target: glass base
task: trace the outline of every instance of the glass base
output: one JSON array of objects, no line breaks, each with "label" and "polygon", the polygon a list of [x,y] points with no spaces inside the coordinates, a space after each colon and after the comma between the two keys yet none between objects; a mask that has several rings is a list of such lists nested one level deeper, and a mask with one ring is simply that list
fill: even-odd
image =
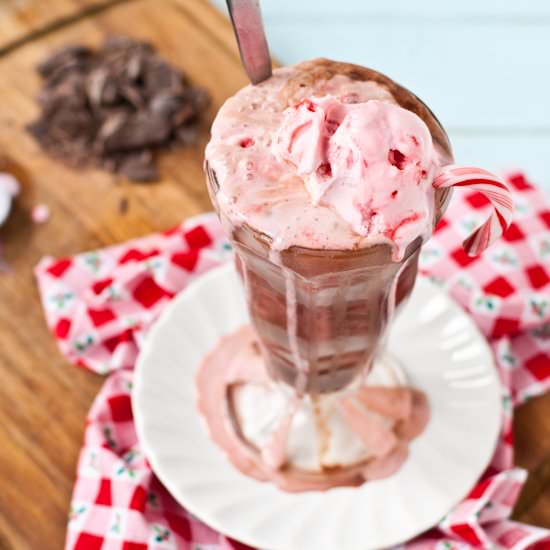
[{"label": "glass base", "polygon": [[291,387],[270,378],[251,326],[244,326],[236,331],[221,338],[214,350],[205,357],[197,374],[198,407],[206,421],[211,437],[224,451],[231,462],[242,472],[260,480],[268,480],[289,491],[324,490],[338,486],[358,486],[367,480],[380,479],[394,474],[406,460],[410,441],[422,432],[429,420],[429,406],[426,396],[418,390],[405,386],[406,378],[397,360],[388,353],[381,356],[368,376],[359,376],[344,389],[330,393],[308,393],[301,396]]},{"label": "glass base", "polygon": [[[386,352],[376,359],[370,373],[360,377],[347,387],[337,392],[316,395],[308,394],[297,402],[294,389],[282,383],[272,382],[268,384],[241,383],[230,392],[234,420],[244,440],[255,449],[266,449],[290,409],[294,411],[287,435],[287,464],[305,471],[320,472],[330,469],[349,467],[366,461],[378,454],[378,449],[369,448],[357,434],[357,427],[350,425],[349,417],[342,409],[342,402],[351,399],[353,403],[357,401],[355,397],[358,391],[364,392],[369,387],[397,388],[406,386],[407,378],[398,360],[390,353]],[[373,422],[378,422],[385,428],[390,429],[393,421],[374,411],[366,412]],[[375,445],[385,445],[382,440]]]}]

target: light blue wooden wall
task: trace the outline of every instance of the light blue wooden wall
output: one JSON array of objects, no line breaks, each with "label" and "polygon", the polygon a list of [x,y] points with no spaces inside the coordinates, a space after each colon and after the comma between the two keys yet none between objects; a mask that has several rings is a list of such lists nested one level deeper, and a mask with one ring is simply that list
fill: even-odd
[{"label": "light blue wooden wall", "polygon": [[[411,89],[429,104],[448,130],[454,147],[457,163],[475,164],[495,170],[523,169],[550,192],[550,0],[260,0],[272,53],[283,63],[292,63],[308,58],[320,56],[360,63],[380,70]],[[212,0],[224,10],[225,0]]]}]

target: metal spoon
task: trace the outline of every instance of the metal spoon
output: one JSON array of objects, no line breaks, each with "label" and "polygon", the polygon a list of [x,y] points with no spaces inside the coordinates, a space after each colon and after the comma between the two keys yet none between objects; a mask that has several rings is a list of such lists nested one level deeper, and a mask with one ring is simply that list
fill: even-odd
[{"label": "metal spoon", "polygon": [[226,0],[234,31],[239,48],[241,59],[246,72],[252,84],[257,84],[270,77],[272,73],[271,60],[263,26],[259,4],[259,0]]}]

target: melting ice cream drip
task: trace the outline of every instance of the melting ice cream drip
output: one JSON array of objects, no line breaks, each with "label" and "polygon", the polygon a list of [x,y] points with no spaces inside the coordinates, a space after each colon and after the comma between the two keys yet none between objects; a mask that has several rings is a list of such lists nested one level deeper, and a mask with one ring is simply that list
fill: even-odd
[{"label": "melting ice cream drip", "polygon": [[279,424],[275,429],[269,439],[260,450],[261,457],[268,466],[279,471],[287,462],[288,458],[288,444],[291,425],[302,398],[297,395],[287,406],[287,410],[282,417]]},{"label": "melting ice cream drip", "polygon": [[[318,396],[316,400],[307,394],[302,397],[288,393],[281,413],[260,444],[252,442],[258,449],[256,453],[239,432],[247,433],[247,429],[241,425],[239,431],[233,422],[227,422],[226,416],[228,396],[233,395],[232,388],[262,388],[280,395],[280,390],[274,387],[254,343],[255,337],[250,327],[244,327],[233,334],[223,337],[217,348],[206,357],[198,372],[197,383],[199,408],[207,421],[211,437],[224,449],[230,459],[241,471],[256,478],[273,481],[286,490],[295,491],[313,489],[327,489],[336,485],[357,485],[365,479],[373,479],[390,475],[402,464],[407,454],[407,442],[421,432],[429,418],[426,400],[417,396],[415,391],[404,387],[356,386],[331,397],[342,412],[341,417],[364,444],[366,449],[358,459],[346,449],[349,443],[341,448],[341,441],[335,446],[344,450],[340,469],[323,470],[327,452],[323,447],[331,444],[330,418],[323,409],[323,396]],[[327,434],[317,434],[320,469],[309,470],[296,467],[290,454],[290,443],[297,415],[302,414],[308,409],[328,422]],[[320,429],[312,422],[312,429]]]},{"label": "melting ice cream drip", "polygon": [[288,340],[293,362],[297,372],[295,390],[298,396],[302,396],[306,389],[308,373],[308,366],[307,362],[303,360],[300,354],[298,331],[298,306],[295,276],[291,271],[283,267],[284,272],[285,286],[286,316]]},{"label": "melting ice cream drip", "polygon": [[387,304],[386,319],[386,334],[388,329],[391,325],[395,312],[397,300],[397,295],[398,285],[402,274],[409,265],[411,259],[410,257],[402,263],[397,272],[394,278],[391,283]]},{"label": "melting ice cream drip", "polygon": [[[335,306],[334,310],[335,326],[341,326],[345,321],[347,314],[350,301],[348,298],[348,294],[352,285],[353,274],[349,274],[342,273],[339,277],[339,285],[335,297]],[[334,354],[337,356],[341,356],[344,350],[343,349],[342,337],[339,336],[334,339]],[[338,362],[334,361],[330,368],[329,376],[337,374],[339,367]]]}]

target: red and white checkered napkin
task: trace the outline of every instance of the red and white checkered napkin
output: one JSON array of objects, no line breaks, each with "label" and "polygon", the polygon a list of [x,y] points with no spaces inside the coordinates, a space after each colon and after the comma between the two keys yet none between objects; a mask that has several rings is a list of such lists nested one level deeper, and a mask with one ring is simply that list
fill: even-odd
[{"label": "red and white checkered napkin", "polygon": [[[156,478],[139,448],[134,428],[130,400],[134,364],[141,339],[169,301],[194,278],[231,257],[231,251],[213,214],[192,218],[173,230],[71,258],[42,260],[35,270],[47,319],[63,353],[74,363],[109,376],[90,410],[70,512],[66,548],[81,550],[124,550],[163,549],[215,550],[247,548],[210,529],[176,503]],[[451,208],[422,255],[422,270],[444,286],[471,314],[492,343],[502,379],[505,427],[491,466],[468,496],[445,516],[437,528],[406,544],[406,548],[505,548],[550,547],[550,532],[507,520],[525,477],[525,472],[512,466],[512,444],[511,421],[513,405],[550,388],[550,266],[550,207],[540,193],[519,174],[508,179],[515,190],[516,220],[503,239],[477,259],[469,258],[460,247],[463,239],[486,215],[487,202],[477,193],[456,193]]]}]

